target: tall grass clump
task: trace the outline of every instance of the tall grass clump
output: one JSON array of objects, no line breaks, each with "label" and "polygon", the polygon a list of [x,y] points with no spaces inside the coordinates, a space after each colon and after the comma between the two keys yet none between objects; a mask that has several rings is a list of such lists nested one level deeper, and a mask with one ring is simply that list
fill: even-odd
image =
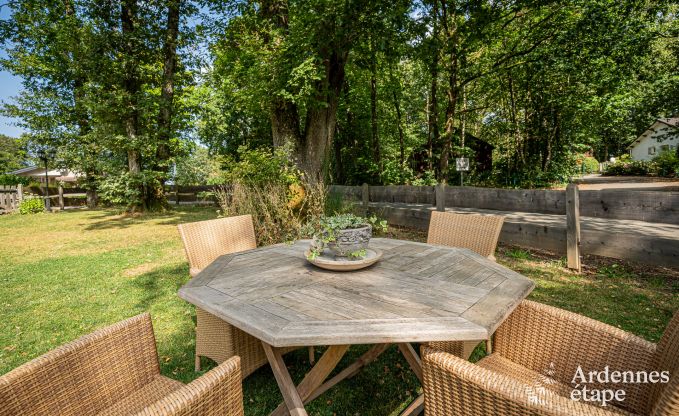
[{"label": "tall grass clump", "polygon": [[218,190],[216,194],[223,216],[243,215],[248,214],[252,215],[258,245],[268,245],[310,237],[309,232],[318,224],[325,211],[327,196],[327,190],[322,183],[308,181],[292,162],[289,149],[283,148],[276,149],[273,153],[266,149],[253,150],[243,148],[238,151],[238,160],[229,161],[224,180],[226,184]]}]

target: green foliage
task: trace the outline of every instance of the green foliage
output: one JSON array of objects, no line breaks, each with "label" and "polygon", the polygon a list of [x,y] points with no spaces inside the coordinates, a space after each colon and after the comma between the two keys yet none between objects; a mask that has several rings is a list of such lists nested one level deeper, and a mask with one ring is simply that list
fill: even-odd
[{"label": "green foliage", "polygon": [[[0,64],[1,68],[23,79],[22,87],[17,99],[3,104],[0,110],[4,114],[19,120],[19,125],[28,131],[27,138],[30,145],[49,145],[57,150],[56,164],[83,173],[84,187],[95,192],[101,177],[107,198],[135,208],[149,208],[153,205],[163,205],[164,198],[160,182],[168,177],[173,158],[183,154],[188,142],[188,103],[184,98],[192,82],[186,47],[194,33],[191,26],[180,24],[178,39],[178,53],[171,55],[172,33],[168,25],[170,11],[176,2],[149,2],[117,1],[108,3],[71,1],[40,3],[30,0],[19,0],[8,4],[10,18],[0,22],[0,38],[4,48]],[[197,9],[192,1],[181,2],[180,20],[185,21]],[[126,192],[113,191],[113,187],[138,186],[158,186],[152,189],[128,189],[125,202],[119,197]],[[136,176],[139,170],[141,179],[130,180],[127,176]],[[172,91],[173,96],[167,97],[167,91]]]},{"label": "green foliage", "polygon": [[[461,176],[451,168],[454,157],[471,153],[469,145],[461,131],[494,145],[492,172],[475,169],[465,175],[465,183],[498,186],[541,187],[563,182],[575,174],[594,170],[593,159],[580,164],[575,156],[591,151],[599,161],[622,154],[629,143],[657,117],[670,116],[679,111],[679,6],[674,2],[599,1],[595,2],[471,2],[361,1],[349,7],[332,0],[273,2],[268,10],[256,2],[182,2],[177,59],[165,59],[167,32],[165,25],[169,2],[56,2],[39,4],[32,0],[10,1],[11,18],[0,22],[0,33],[5,52],[0,62],[3,68],[25,81],[18,99],[3,105],[2,113],[18,119],[32,144],[51,144],[58,149],[57,164],[85,173],[87,189],[97,189],[99,180],[144,188],[130,191],[143,201],[159,196],[157,188],[177,163],[177,183],[261,182],[270,178],[288,184],[299,182],[295,166],[310,174],[341,184],[435,184],[435,178],[455,184]],[[23,162],[23,142],[0,137],[0,172]],[[167,102],[164,73],[166,62],[175,62],[171,129],[159,123]],[[211,155],[224,155],[227,174],[218,178],[211,162],[192,143],[196,138],[207,146]],[[123,175],[138,170],[158,181],[129,181]],[[123,30],[122,10],[129,8],[134,18],[133,30]],[[260,150],[285,144],[291,144],[285,157]],[[672,175],[672,162],[658,164],[658,174]],[[197,15],[199,6],[211,12]]]},{"label": "green foliage", "polygon": [[0,134],[0,174],[19,169],[24,166],[24,162],[26,161],[26,153],[24,144],[22,139],[17,139]]},{"label": "green foliage", "polygon": [[321,218],[320,223],[321,231],[326,232],[333,232],[339,230],[360,228],[368,225],[367,219],[348,213],[347,214],[343,214],[331,216],[325,216]]},{"label": "green foliage", "polygon": [[580,173],[586,174],[597,173],[599,170],[599,163],[597,159],[593,157],[589,156],[585,156],[579,161],[580,169]]},{"label": "green foliage", "polygon": [[263,184],[272,183],[286,185],[299,184],[302,178],[302,174],[295,164],[289,147],[281,147],[274,149],[267,148],[249,149],[244,146],[238,148],[235,158],[227,156],[224,165],[225,170],[222,177],[225,184],[240,183],[258,186]]},{"label": "green foliage", "polygon": [[325,207],[324,212],[326,216],[338,215],[341,214],[351,213],[356,209],[353,203],[345,200],[341,194],[329,192],[326,197]]},{"label": "green foliage", "polygon": [[19,175],[5,174],[0,174],[0,185],[9,185],[9,186],[21,184],[27,187],[31,182],[31,178],[27,177],[17,176]]},{"label": "green foliage", "polygon": [[[336,233],[341,230],[345,230],[361,228],[369,225],[376,231],[387,232],[387,221],[379,219],[375,216],[366,218],[355,215],[351,213],[347,213],[330,216],[322,216],[317,224],[307,224],[305,233],[314,237],[311,248],[309,252],[309,259],[316,259],[323,251],[327,244],[336,240]],[[359,250],[358,252],[350,253],[350,258],[360,258],[366,255],[365,250]]]},{"label": "green foliage", "polygon": [[430,170],[426,170],[420,176],[415,178],[411,180],[410,184],[416,186],[434,186],[438,184],[438,182],[435,176],[435,172]]},{"label": "green foliage", "polygon": [[44,202],[42,198],[38,197],[31,198],[25,198],[21,203],[19,207],[19,213],[23,215],[28,214],[33,214],[40,213],[44,212],[45,208]]},{"label": "green foliage", "polygon": [[99,196],[102,201],[111,205],[120,206],[127,209],[143,205],[145,196],[143,191],[153,189],[158,189],[160,186],[159,173],[150,171],[143,171],[137,174],[132,174],[128,172],[123,172],[116,175],[112,175],[102,178],[99,182]]},{"label": "green foliage", "polygon": [[676,152],[670,151],[663,151],[659,155],[652,160],[657,170],[657,174],[660,176],[672,177],[673,176],[679,177],[679,156]]},{"label": "green foliage", "polygon": [[532,256],[530,252],[526,250],[518,248],[513,248],[506,251],[505,251],[504,255],[505,255],[510,258],[518,260],[528,260],[532,259]]},{"label": "green foliage", "polygon": [[647,161],[638,161],[630,160],[627,156],[618,160],[614,163],[609,164],[606,168],[605,175],[616,176],[646,176],[656,171],[654,163]]},{"label": "green foliage", "polygon": [[175,183],[180,186],[205,185],[210,185],[221,184],[223,179],[219,159],[210,155],[208,149],[202,146],[198,145],[187,154],[182,157],[177,157],[175,168],[174,179]]},{"label": "green foliage", "polygon": [[[258,245],[268,245],[292,241],[308,237],[309,224],[318,224],[324,212],[327,191],[322,184],[302,182],[298,184],[288,185],[283,182],[270,181],[272,182],[236,182],[222,187],[216,194],[223,216],[245,215],[252,215]],[[302,190],[294,193],[292,189]]]}]

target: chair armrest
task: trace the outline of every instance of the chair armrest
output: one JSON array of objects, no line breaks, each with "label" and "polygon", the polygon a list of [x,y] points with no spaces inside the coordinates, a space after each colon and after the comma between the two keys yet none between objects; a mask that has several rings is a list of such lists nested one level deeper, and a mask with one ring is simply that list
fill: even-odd
[{"label": "chair armrest", "polygon": [[244,415],[241,378],[240,357],[234,356],[194,381],[153,404],[140,411],[136,416],[240,416]]},{"label": "chair armrest", "polygon": [[[638,371],[651,369],[656,345],[632,334],[592,319],[557,308],[534,302],[524,300],[513,312],[510,316],[496,331],[494,341],[494,352],[516,363],[542,374],[549,369],[554,379],[575,388],[573,382],[579,366],[586,376],[589,371],[604,371],[607,366],[610,371]],[[624,404],[625,408],[638,411],[644,407],[650,393],[649,384],[625,384],[627,396]],[[620,384],[610,383],[600,383],[595,380],[589,386],[599,389],[619,388]]]},{"label": "chair armrest", "polygon": [[511,378],[480,367],[453,355],[423,346],[423,379],[425,407],[425,416],[447,416],[451,415],[470,416],[561,416],[586,415],[609,416],[621,414],[602,407],[571,400],[545,389],[541,389],[527,385]]},{"label": "chair armrest", "polygon": [[557,369],[568,369],[567,378],[554,377],[560,381],[570,384],[577,366],[603,370],[607,364],[611,369],[650,369],[656,345],[630,333],[589,318],[557,308],[530,301],[524,300],[498,329],[495,334],[494,343],[494,351],[514,362],[538,372],[544,371],[547,365],[554,363]]},{"label": "chair armrest", "polygon": [[159,368],[154,335],[150,315],[146,313],[128,319],[96,331],[55,349],[11,371],[0,378],[0,408],[9,407],[8,413],[25,415],[40,414],[50,414],[51,410],[67,407],[75,414],[91,414],[108,407],[150,382],[159,374]]}]

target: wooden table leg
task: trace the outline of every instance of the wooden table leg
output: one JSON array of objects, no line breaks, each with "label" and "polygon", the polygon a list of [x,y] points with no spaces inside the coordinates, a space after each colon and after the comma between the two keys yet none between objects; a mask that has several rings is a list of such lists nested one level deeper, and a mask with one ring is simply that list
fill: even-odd
[{"label": "wooden table leg", "polygon": [[421,361],[419,356],[415,350],[410,343],[399,343],[398,346],[399,349],[408,363],[418,379],[422,383],[423,378]]},{"label": "wooden table leg", "polygon": [[328,380],[317,388],[304,402],[307,403],[315,399],[344,379],[352,377],[358,373],[361,369],[375,360],[384,352],[389,348],[390,344],[377,344],[361,356],[353,363]]},{"label": "wooden table leg", "polygon": [[[412,370],[421,383],[423,382],[423,371],[420,357],[410,343],[400,343],[398,345],[399,349],[410,366]],[[399,416],[411,416],[420,415],[424,410],[424,395],[419,395]]]},{"label": "wooden table leg", "polygon": [[399,416],[414,416],[422,414],[424,410],[424,395],[422,394],[415,399]]},{"label": "wooden table leg", "polygon": [[262,343],[265,353],[270,364],[278,385],[283,397],[285,406],[288,410],[291,416],[308,416],[302,401],[292,380],[281,355],[280,351],[263,342]]},{"label": "wooden table leg", "polygon": [[304,402],[308,401],[314,391],[321,385],[336,366],[349,348],[349,345],[339,345],[329,346],[317,363],[306,375],[300,384],[296,388],[284,363],[279,350],[263,342],[264,349],[271,366],[284,399],[284,402],[269,415],[272,416],[282,416],[286,414],[286,406],[291,416],[306,416],[307,414],[304,408]]}]

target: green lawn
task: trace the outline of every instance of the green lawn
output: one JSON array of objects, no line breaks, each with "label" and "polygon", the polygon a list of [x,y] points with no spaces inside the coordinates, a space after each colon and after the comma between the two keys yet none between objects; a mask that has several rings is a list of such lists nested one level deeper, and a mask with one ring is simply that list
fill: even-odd
[{"label": "green lawn", "polygon": [[[0,305],[3,311],[0,323],[0,374],[5,372],[53,348],[98,328],[148,310],[153,317],[162,371],[167,376],[187,382],[200,375],[193,372],[193,329],[195,318],[193,307],[176,296],[177,289],[188,279],[188,268],[176,227],[178,223],[214,218],[216,213],[214,208],[184,208],[169,213],[134,217],[121,216],[112,210],[79,210],[28,216],[12,215],[0,217],[0,256],[3,272],[0,276]],[[587,259],[585,264],[593,264],[579,276],[564,269],[562,259],[544,254],[502,246],[498,255],[499,262],[534,279],[538,285],[530,298],[571,310],[628,330],[656,342],[674,310],[679,309],[679,271],[638,267],[604,259]],[[310,415],[374,415],[397,414],[417,393],[419,386],[398,353],[393,349],[354,378],[344,382],[309,405]],[[262,368],[244,382],[246,415],[266,415],[282,400],[269,368]],[[294,377],[300,379],[308,368],[305,349],[286,356]],[[424,240],[424,233],[395,229],[390,232],[393,237]],[[353,349],[344,360],[348,362],[367,348]]]}]

